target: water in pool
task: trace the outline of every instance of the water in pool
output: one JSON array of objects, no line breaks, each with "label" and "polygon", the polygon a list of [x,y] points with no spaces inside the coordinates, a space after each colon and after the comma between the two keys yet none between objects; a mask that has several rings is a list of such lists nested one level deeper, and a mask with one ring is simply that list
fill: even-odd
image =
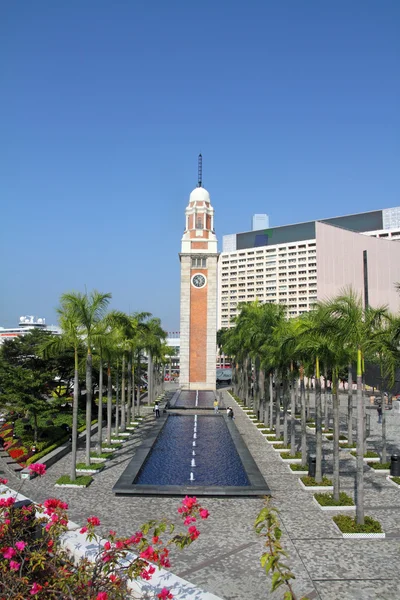
[{"label": "water in pool", "polygon": [[250,484],[227,426],[222,416],[176,415],[170,415],[167,420],[150,453],[134,482],[140,485],[189,485],[192,481],[193,485],[218,486],[246,486]]}]

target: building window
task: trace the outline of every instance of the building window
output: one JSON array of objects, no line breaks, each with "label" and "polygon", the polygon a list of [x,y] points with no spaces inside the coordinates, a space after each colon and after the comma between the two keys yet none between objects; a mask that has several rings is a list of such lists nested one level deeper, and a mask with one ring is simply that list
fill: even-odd
[{"label": "building window", "polygon": [[204,257],[192,257],[192,259],[191,264],[192,268],[206,268],[206,258]]},{"label": "building window", "polygon": [[203,217],[199,215],[196,215],[196,229],[203,229]]}]

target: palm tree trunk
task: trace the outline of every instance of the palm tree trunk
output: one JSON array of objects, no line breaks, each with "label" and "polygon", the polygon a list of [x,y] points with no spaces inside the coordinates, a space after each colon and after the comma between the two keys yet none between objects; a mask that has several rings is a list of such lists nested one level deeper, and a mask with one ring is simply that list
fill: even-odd
[{"label": "palm tree trunk", "polygon": [[271,431],[273,428],[273,419],[274,413],[273,415],[274,402],[274,398],[273,379],[273,375],[272,370],[269,375],[269,404],[270,414],[269,423]]},{"label": "palm tree trunk", "polygon": [[304,374],[304,369],[303,365],[300,365],[300,393],[301,415],[301,439],[302,465],[305,466],[307,462],[307,449],[306,426],[306,410],[305,397]]},{"label": "palm tree trunk", "polygon": [[382,449],[381,462],[386,464],[387,460],[387,446],[386,425],[386,412],[384,403],[382,401],[382,415],[381,419],[382,429]]},{"label": "palm tree trunk", "polygon": [[327,387],[327,371],[325,366],[324,381],[324,428],[329,431],[329,403]]},{"label": "palm tree trunk", "polygon": [[126,390],[125,371],[125,353],[124,351],[122,358],[122,362],[121,385],[121,431],[125,433],[126,425],[126,418],[125,395]]},{"label": "palm tree trunk", "polygon": [[307,380],[307,384],[306,403],[305,402],[306,409],[306,419],[308,420],[310,417],[310,379],[308,376]]},{"label": "palm tree trunk", "polygon": [[148,402],[148,406],[152,406],[151,405],[153,401],[153,363],[151,351],[148,351],[148,360],[147,381],[147,390]]},{"label": "palm tree trunk", "polygon": [[136,405],[135,392],[135,374],[134,357],[132,353],[132,416],[131,414],[133,422],[134,421],[136,416],[136,410],[135,403]]},{"label": "palm tree trunk", "polygon": [[127,373],[128,377],[127,394],[127,422],[129,426],[131,422],[131,409],[130,405],[131,401],[132,383],[132,361],[131,352],[129,352],[128,355]]},{"label": "palm tree trunk", "polygon": [[349,363],[348,368],[348,438],[349,444],[353,444],[353,429],[352,425],[353,417],[353,382],[352,367],[352,363]]},{"label": "palm tree trunk", "polygon": [[141,400],[140,396],[141,380],[141,371],[140,352],[140,348],[138,351],[138,358],[137,369],[138,377],[137,398],[137,416],[140,416],[140,404]]},{"label": "palm tree trunk", "polygon": [[276,416],[275,414],[276,422],[276,438],[279,439],[281,438],[281,433],[280,412],[281,414],[280,407],[280,381],[277,377],[275,380],[275,394]]},{"label": "palm tree trunk", "polygon": [[316,422],[316,474],[315,478],[317,483],[321,483],[322,479],[322,427],[321,394],[321,384],[320,377],[319,360],[317,356],[316,361],[315,391],[315,400]]},{"label": "palm tree trunk", "polygon": [[[90,348],[88,348],[87,358],[86,363],[86,442],[85,461],[87,466],[90,466],[91,436],[91,426],[92,404],[92,356]],[[101,420],[98,424],[99,429],[102,425]]]},{"label": "palm tree trunk", "polygon": [[291,364],[292,379],[291,380],[292,385],[291,386],[291,455],[294,456],[296,451],[295,430],[295,426],[296,422],[295,418],[296,408],[296,398],[295,379],[293,376],[293,364]]},{"label": "palm tree trunk", "polygon": [[[257,356],[254,363],[255,367],[254,374],[254,386],[253,390],[254,396],[255,411],[258,416],[261,409],[260,387],[259,383],[260,373],[260,358]],[[261,413],[260,416],[261,419]]]},{"label": "palm tree trunk", "polygon": [[283,400],[284,422],[284,428],[283,426],[284,434],[284,445],[287,446],[288,444],[288,414],[287,410],[288,402],[288,381],[286,375],[285,377],[283,387]]},{"label": "palm tree trunk", "polygon": [[357,460],[356,465],[356,490],[357,494],[356,499],[356,519],[358,524],[364,524],[364,481],[363,477],[364,465],[363,457],[364,451],[364,401],[362,391],[362,354],[360,348],[357,351],[357,441],[356,456]]},{"label": "palm tree trunk", "polygon": [[102,450],[102,429],[101,425],[102,421],[103,399],[103,368],[102,357],[100,354],[99,375],[99,387],[98,410],[98,431],[97,452],[100,454]]},{"label": "palm tree trunk", "polygon": [[333,496],[335,501],[339,502],[340,492],[339,460],[339,444],[340,422],[339,408],[338,385],[338,378],[337,369],[334,367],[332,377],[333,378],[332,385],[333,417],[333,489]]},{"label": "palm tree trunk", "polygon": [[112,426],[112,385],[111,368],[108,362],[107,375],[107,440],[109,444],[111,444]]},{"label": "palm tree trunk", "polygon": [[117,358],[116,379],[116,397],[115,418],[115,435],[118,436],[119,432],[119,361]]},{"label": "palm tree trunk", "polygon": [[72,423],[72,455],[70,477],[71,481],[75,481],[76,479],[77,446],[78,426],[78,413],[79,391],[79,368],[78,351],[75,347],[74,356],[74,385],[73,400]]}]

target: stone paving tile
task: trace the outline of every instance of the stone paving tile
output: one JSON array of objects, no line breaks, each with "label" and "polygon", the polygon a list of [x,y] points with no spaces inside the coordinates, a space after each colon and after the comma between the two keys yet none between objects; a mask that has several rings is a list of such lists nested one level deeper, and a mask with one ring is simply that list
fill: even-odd
[{"label": "stone paving tile", "polygon": [[321,597],[325,600],[393,600],[400,597],[400,583],[397,579],[389,580],[385,577],[381,579],[366,581],[360,581],[342,580],[336,581],[332,580],[326,581],[315,581],[314,583]]},{"label": "stone paving tile", "polygon": [[294,540],[294,544],[301,559],[307,564],[313,580],[336,579],[372,579],[381,578],[383,572],[388,579],[399,577],[400,544],[398,540],[370,540],[322,539],[320,540]]},{"label": "stone paving tile", "polygon": [[292,540],[307,539],[342,538],[341,534],[337,530],[332,520],[328,520],[325,513],[315,506],[316,511],[282,511],[280,515],[280,520]]}]

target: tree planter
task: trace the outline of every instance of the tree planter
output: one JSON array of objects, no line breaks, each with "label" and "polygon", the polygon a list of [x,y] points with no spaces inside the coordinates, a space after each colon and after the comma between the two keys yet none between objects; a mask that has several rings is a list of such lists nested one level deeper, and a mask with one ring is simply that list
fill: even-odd
[{"label": "tree planter", "polygon": [[103,446],[102,449],[103,452],[108,452],[112,453],[119,448],[107,446]]},{"label": "tree planter", "polygon": [[[263,436],[269,438],[275,437],[275,432],[270,432],[272,433],[262,433]],[[263,431],[261,430],[260,430],[261,432]]]},{"label": "tree planter", "polygon": [[75,482],[71,482],[70,478],[67,474],[62,476],[55,482],[55,487],[81,488],[87,488],[93,480],[93,477],[89,474],[85,473],[84,477],[81,475],[76,478]]},{"label": "tree planter", "polygon": [[54,486],[54,487],[67,488],[84,488],[89,487],[87,486],[91,484],[84,485],[74,484],[57,484],[57,482]]},{"label": "tree planter", "polygon": [[[293,474],[298,476],[301,475],[306,475],[308,474],[308,470],[299,470],[295,471],[290,468],[290,464],[301,464],[299,463],[290,463],[288,466],[289,471]],[[287,460],[284,462],[288,462]]]},{"label": "tree planter", "polygon": [[272,445],[282,444],[283,442],[283,440],[277,440],[267,439],[268,443],[270,443]]},{"label": "tree planter", "polygon": [[282,461],[288,464],[300,464],[302,460],[301,458],[284,458],[280,453],[280,457]]},{"label": "tree planter", "polygon": [[316,492],[314,491],[320,492],[329,491],[333,491],[333,486],[313,485],[305,485],[301,479],[299,478],[298,480],[300,484],[300,485],[304,490],[311,491]]},{"label": "tree planter", "polygon": [[76,473],[80,475],[92,475],[96,474],[100,472],[105,468],[103,467],[102,467],[98,469],[76,469]]},{"label": "tree planter", "polygon": [[273,450],[276,452],[281,453],[286,453],[290,451],[290,447],[278,448],[275,446],[273,446]]},{"label": "tree planter", "polygon": [[120,432],[118,435],[119,438],[125,438],[130,436],[130,433],[128,432]]},{"label": "tree planter", "polygon": [[90,461],[95,464],[104,463],[110,460],[110,459],[103,458],[97,457],[90,457]]},{"label": "tree planter", "polygon": [[[133,426],[127,426],[126,429],[127,431],[132,432],[137,428]],[[123,434],[118,434],[121,435]]]},{"label": "tree planter", "polygon": [[316,429],[315,427],[307,426],[305,427],[310,431],[308,432],[315,433],[316,433]]},{"label": "tree planter", "polygon": [[321,510],[326,511],[352,511],[356,510],[356,506],[354,505],[321,505],[315,497],[314,495],[313,497],[313,501]]},{"label": "tree planter", "polygon": [[378,463],[380,462],[380,458],[378,457],[365,458],[364,456],[363,460],[364,462],[369,463]]},{"label": "tree planter", "polygon": [[120,444],[126,441],[126,438],[117,438],[113,439],[112,437],[111,442],[111,444]]},{"label": "tree planter", "polygon": [[394,486],[399,489],[400,489],[400,484],[395,482],[396,481],[393,481],[392,475],[391,477],[390,475],[385,478]]},{"label": "tree planter", "polygon": [[386,468],[382,469],[378,468],[375,468],[375,464],[380,464],[377,462],[368,461],[367,464],[375,473],[380,474],[389,475],[390,473],[390,468]]},{"label": "tree planter", "polygon": [[369,540],[382,539],[386,538],[385,533],[356,533],[358,532],[350,533],[346,533],[341,531],[337,524],[336,524],[334,520],[333,523],[338,532],[341,534],[344,539],[360,539]]}]

